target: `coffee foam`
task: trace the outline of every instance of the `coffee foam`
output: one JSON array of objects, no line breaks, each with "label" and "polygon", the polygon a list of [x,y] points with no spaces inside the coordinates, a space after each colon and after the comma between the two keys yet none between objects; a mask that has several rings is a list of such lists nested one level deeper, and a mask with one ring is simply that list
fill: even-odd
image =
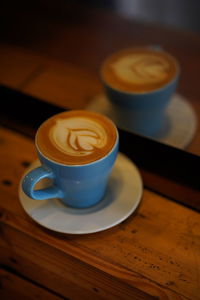
[{"label": "coffee foam", "polygon": [[53,127],[50,131],[50,139],[52,143],[56,148],[64,153],[75,156],[82,156],[89,155],[95,152],[96,148],[101,149],[106,145],[107,139],[107,135],[105,129],[101,125],[94,121],[87,118],[75,117],[67,119],[58,119]]},{"label": "coffee foam", "polygon": [[168,75],[169,63],[164,59],[160,57],[156,57],[155,55],[137,54],[132,54],[134,55],[129,55],[125,57],[118,61],[114,62],[111,66],[116,74],[121,80],[135,84],[142,84],[152,82],[159,82],[166,79]]},{"label": "coffee foam", "polygon": [[102,115],[84,110],[80,111],[73,110],[55,115],[43,123],[38,130],[36,137],[36,145],[41,153],[48,158],[59,163],[73,165],[86,164],[98,160],[110,152],[116,141],[117,137],[117,131],[115,126],[109,119]]},{"label": "coffee foam", "polygon": [[130,50],[122,51],[113,55],[109,58],[108,58],[103,66],[102,71],[103,77],[106,82],[114,88],[120,89],[124,91],[142,92],[149,91],[159,88],[171,81],[175,77],[177,70],[177,66],[175,60],[170,56],[164,52],[148,49],[139,48]]}]

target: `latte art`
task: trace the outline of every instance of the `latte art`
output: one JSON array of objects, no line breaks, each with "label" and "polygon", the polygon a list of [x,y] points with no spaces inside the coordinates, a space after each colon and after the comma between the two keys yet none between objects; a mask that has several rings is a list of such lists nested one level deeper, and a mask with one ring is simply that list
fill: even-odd
[{"label": "latte art", "polygon": [[171,81],[177,76],[178,72],[178,67],[177,63],[173,57],[167,53],[163,51],[154,50],[149,48],[131,48],[133,49],[123,50],[115,53],[106,59],[102,66],[101,71],[102,78],[105,83],[112,88],[122,91],[128,92],[132,92],[141,93],[155,90],[161,88],[167,84]]},{"label": "latte art", "polygon": [[114,124],[109,119],[102,115],[84,110],[73,110],[58,114],[50,118],[43,123],[38,130],[36,137],[36,144],[39,151],[47,158],[62,164],[73,165],[77,165],[86,164],[101,159],[111,151],[117,141],[117,130]]},{"label": "latte art", "polygon": [[81,156],[88,155],[95,151],[95,149],[99,149],[104,147],[107,141],[107,136],[104,128],[98,124],[90,120],[84,118],[80,118],[73,117],[75,118],[70,118],[66,120],[64,119],[57,120],[55,126],[51,129],[50,134],[50,139],[52,143],[61,151],[65,153],[70,155]]},{"label": "latte art", "polygon": [[168,77],[169,64],[164,58],[158,57],[154,55],[138,54],[133,54],[122,58],[111,65],[116,75],[123,81],[135,84],[141,84],[153,82],[159,82],[164,80]]}]

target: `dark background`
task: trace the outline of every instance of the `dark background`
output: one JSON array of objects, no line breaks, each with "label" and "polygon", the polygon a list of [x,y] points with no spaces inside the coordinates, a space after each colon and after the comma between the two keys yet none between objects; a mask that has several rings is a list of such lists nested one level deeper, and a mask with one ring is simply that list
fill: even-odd
[{"label": "dark background", "polygon": [[47,16],[47,15],[51,18],[60,18],[64,21],[65,19],[70,17],[68,13],[74,8],[74,14],[77,14],[79,9],[85,9],[93,7],[116,13],[127,19],[133,19],[139,21],[152,23],[175,28],[199,33],[200,29],[200,0],[78,0],[38,0],[32,1],[18,0],[20,1],[12,0],[8,0],[1,3],[0,15],[1,19],[1,38],[6,38],[2,33],[6,30],[7,34],[12,34],[14,29],[20,29],[18,23],[22,20],[17,18],[24,13],[24,19],[28,23],[35,21],[31,19],[26,19],[26,12],[31,10],[36,20],[40,15]]}]

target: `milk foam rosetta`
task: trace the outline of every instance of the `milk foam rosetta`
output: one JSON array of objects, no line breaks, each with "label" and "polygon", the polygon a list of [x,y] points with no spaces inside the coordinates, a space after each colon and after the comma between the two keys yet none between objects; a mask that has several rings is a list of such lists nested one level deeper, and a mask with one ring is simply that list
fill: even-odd
[{"label": "milk foam rosetta", "polygon": [[107,135],[105,129],[99,124],[91,120],[85,118],[77,117],[66,119],[58,119],[53,127],[50,132],[50,139],[52,143],[59,150],[69,155],[78,156],[83,156],[92,154],[97,149],[101,149],[106,145],[107,139]]},{"label": "milk foam rosetta", "polygon": [[52,160],[64,164],[68,164],[75,165],[86,164],[97,160],[103,157],[111,150],[115,143],[117,138],[117,131],[115,126],[109,119],[102,115],[96,113],[83,110],[74,110],[58,114],[50,118],[43,123],[38,130],[36,137],[36,145],[43,155]]},{"label": "milk foam rosetta", "polygon": [[113,55],[103,64],[102,73],[104,80],[112,87],[125,91],[141,92],[150,91],[161,87],[171,81],[176,75],[177,70],[177,66],[175,60],[169,55],[167,53],[146,48],[138,49],[136,48],[122,51]]},{"label": "milk foam rosetta", "polygon": [[155,55],[139,54],[130,54],[129,56],[123,57],[119,60],[115,62],[111,65],[116,75],[123,81],[135,84],[142,84],[152,82],[160,82],[166,79],[168,76],[169,63],[161,57],[156,57]]}]

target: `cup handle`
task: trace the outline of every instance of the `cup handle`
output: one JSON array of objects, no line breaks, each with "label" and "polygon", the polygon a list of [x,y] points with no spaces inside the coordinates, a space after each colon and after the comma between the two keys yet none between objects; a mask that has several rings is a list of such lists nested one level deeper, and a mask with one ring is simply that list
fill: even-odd
[{"label": "cup handle", "polygon": [[26,174],[22,182],[22,188],[25,194],[31,198],[35,200],[43,200],[55,198],[63,198],[63,194],[61,190],[60,190],[54,185],[51,186],[47,188],[38,190],[34,190],[35,185],[42,179],[45,178],[54,179],[54,175],[52,171],[42,166],[39,167],[34,169],[30,171],[30,172]]}]

